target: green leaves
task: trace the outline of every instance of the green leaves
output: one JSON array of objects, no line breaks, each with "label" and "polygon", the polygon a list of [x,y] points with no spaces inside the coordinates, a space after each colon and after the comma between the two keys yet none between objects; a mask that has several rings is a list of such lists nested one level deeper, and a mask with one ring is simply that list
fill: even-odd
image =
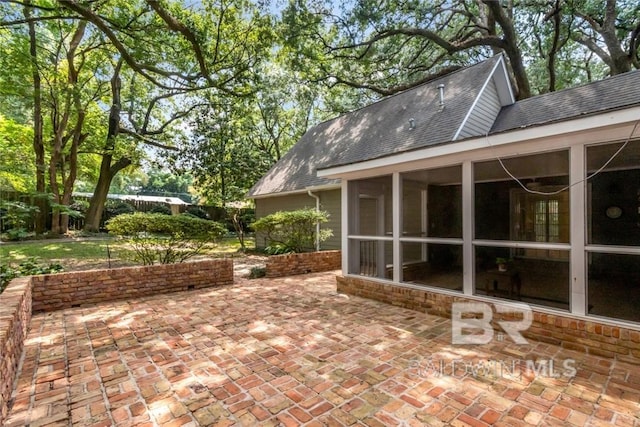
[{"label": "green leaves", "polygon": [[218,241],[225,234],[226,230],[222,224],[194,217],[190,215],[181,215],[171,216],[158,213],[135,213],[119,215],[109,220],[106,226],[109,232],[122,237],[131,245],[134,251],[133,260],[148,265],[182,262],[199,254],[204,250],[207,243]]},{"label": "green leaves", "polygon": [[21,125],[10,119],[6,119],[0,114],[0,190],[9,190],[22,192],[26,192],[35,190],[35,169],[31,144],[33,132],[31,128]]},{"label": "green leaves", "polygon": [[22,262],[16,267],[6,264],[0,264],[0,294],[4,290],[10,281],[17,277],[23,276],[58,273],[65,269],[58,263],[42,264],[36,257],[30,257]]},{"label": "green leaves", "polygon": [[338,84],[353,88],[344,99],[329,97],[350,110],[356,102],[374,94],[385,96],[414,86],[453,66],[468,65],[499,53],[505,53],[519,98],[525,98],[540,92],[557,90],[640,67],[640,5],[632,0],[558,0],[543,2],[524,2],[470,1],[464,0],[383,2],[368,0],[345,2],[329,11],[325,3],[312,0],[291,1],[283,16],[286,46],[294,52],[292,63],[296,70],[309,73],[315,80],[325,82],[333,92]]},{"label": "green leaves", "polygon": [[260,218],[252,224],[253,229],[257,232],[265,234],[269,243],[269,253],[274,254],[278,254],[290,252],[306,252],[315,250],[316,246],[316,238],[321,242],[332,236],[332,231],[328,229],[321,229],[318,236],[316,230],[317,224],[328,222],[328,213],[323,211],[317,211],[314,209],[302,209],[294,211],[280,211],[270,215]]}]

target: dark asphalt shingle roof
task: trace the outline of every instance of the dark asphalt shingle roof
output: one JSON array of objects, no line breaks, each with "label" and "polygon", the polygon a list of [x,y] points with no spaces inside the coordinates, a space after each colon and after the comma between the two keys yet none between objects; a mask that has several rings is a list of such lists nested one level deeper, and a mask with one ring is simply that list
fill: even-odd
[{"label": "dark asphalt shingle roof", "polygon": [[[340,181],[317,177],[318,169],[361,162],[442,143],[450,143],[499,57],[495,57],[472,66],[462,69],[412,89],[390,97],[366,107],[320,124],[310,129],[301,139],[249,192],[249,197],[301,190],[309,187],[340,183]],[[618,75],[582,86],[532,97],[502,108],[491,129],[490,134],[499,133],[564,121],[640,104],[640,70]],[[437,86],[445,84],[445,109],[440,112]],[[415,119],[415,128],[410,130],[409,119]]]},{"label": "dark asphalt shingle roof", "polygon": [[514,104],[502,108],[490,132],[496,133],[567,120],[640,104],[640,69],[584,85],[560,91],[547,93],[519,101]]},{"label": "dark asphalt shingle roof", "polygon": [[[451,73],[414,88],[387,98],[363,108],[322,123],[308,130],[299,141],[249,192],[248,197],[300,190],[314,186],[336,184],[340,181],[316,177],[317,170],[326,167],[354,163],[374,159],[409,150],[451,141],[500,57],[496,56],[480,63]],[[445,108],[440,109],[439,84],[444,84]],[[415,127],[411,130],[410,119],[414,120]]]}]

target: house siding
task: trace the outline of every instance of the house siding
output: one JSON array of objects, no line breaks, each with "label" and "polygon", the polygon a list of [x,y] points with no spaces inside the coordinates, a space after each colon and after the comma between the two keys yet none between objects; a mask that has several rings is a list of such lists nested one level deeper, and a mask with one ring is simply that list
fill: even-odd
[{"label": "house siding", "polygon": [[[335,190],[322,191],[312,192],[320,198],[321,209],[329,213],[329,222],[322,224],[322,229],[331,229],[334,235],[321,244],[321,249],[325,250],[332,249],[341,249],[341,202],[340,189]],[[307,208],[315,208],[316,202],[314,198],[305,193],[292,195],[278,196],[256,199],[256,218],[260,218],[279,211],[290,211]],[[256,233],[256,248],[260,249],[264,249],[268,244],[264,235],[260,233]]]},{"label": "house siding", "polygon": [[493,79],[491,79],[484,90],[474,108],[463,127],[459,135],[459,139],[486,134],[491,128],[500,111],[501,107],[496,86]]}]

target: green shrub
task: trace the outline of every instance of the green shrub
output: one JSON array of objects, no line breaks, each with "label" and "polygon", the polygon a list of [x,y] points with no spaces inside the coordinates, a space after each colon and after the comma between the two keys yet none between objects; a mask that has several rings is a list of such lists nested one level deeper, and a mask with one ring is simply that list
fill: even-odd
[{"label": "green shrub", "polygon": [[88,209],[90,205],[89,201],[81,199],[77,199],[79,200],[74,200],[72,204],[69,207],[69,208],[79,212],[79,213],[84,214]]},{"label": "green shrub", "polygon": [[172,215],[172,212],[170,207],[166,205],[162,204],[155,204],[149,211],[149,213],[155,213],[167,215]]},{"label": "green shrub", "polygon": [[58,263],[42,264],[36,257],[31,257],[19,264],[17,268],[4,264],[0,265],[0,294],[4,290],[10,281],[17,277],[22,276],[57,273],[64,270],[62,266]]},{"label": "green shrub", "polygon": [[132,246],[134,253],[133,259],[146,265],[152,265],[156,263],[164,264],[182,262],[201,253],[207,244],[218,240],[224,235],[226,230],[222,224],[197,218],[187,215],[168,216],[156,213],[136,213],[132,214],[123,214],[109,220],[106,226],[109,232],[122,237]]},{"label": "green shrub", "polygon": [[294,253],[295,251],[291,248],[283,244],[273,244],[266,247],[265,246],[264,252],[269,255],[281,255],[285,254]]},{"label": "green shrub", "polygon": [[18,272],[20,276],[25,276],[34,275],[55,273],[63,271],[64,269],[62,265],[58,263],[43,264],[37,259],[39,258],[31,257],[26,260],[20,263],[18,267]]},{"label": "green shrub", "polygon": [[[280,211],[257,220],[251,225],[256,232],[264,233],[269,244],[269,247],[272,253],[303,252],[314,251],[316,244],[316,223],[327,223],[329,214],[322,211],[319,212],[314,209],[302,209],[294,211]],[[318,238],[321,243],[332,235],[332,231],[328,229],[321,229]]]},{"label": "green shrub", "polygon": [[0,218],[7,228],[6,233],[6,239],[12,241],[22,240],[29,235],[27,228],[29,222],[35,213],[39,212],[38,208],[19,201],[0,201]]},{"label": "green shrub", "polygon": [[265,267],[256,266],[251,268],[249,276],[250,279],[254,279],[264,277],[266,276],[266,267]]},{"label": "green shrub", "polygon": [[0,267],[0,294],[5,289],[9,282],[18,276],[18,271],[10,266],[3,264]]},{"label": "green shrub", "polygon": [[209,216],[206,210],[202,209],[201,207],[195,206],[191,206],[186,209],[185,214],[189,214],[196,217],[203,219],[209,219]]},{"label": "green shrub", "polygon": [[110,219],[120,215],[125,214],[135,213],[136,211],[135,207],[129,203],[117,200],[107,200],[105,207],[105,218]]}]

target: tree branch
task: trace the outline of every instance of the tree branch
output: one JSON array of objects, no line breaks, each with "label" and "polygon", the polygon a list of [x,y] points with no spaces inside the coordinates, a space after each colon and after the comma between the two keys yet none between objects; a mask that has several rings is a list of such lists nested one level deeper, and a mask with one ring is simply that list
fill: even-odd
[{"label": "tree branch", "polygon": [[159,88],[170,90],[174,88],[163,83],[147,72],[147,70],[164,77],[171,78],[176,77],[184,81],[178,83],[187,87],[187,83],[197,79],[198,77],[169,72],[151,64],[141,64],[136,61],[127,48],[119,39],[112,29],[107,25],[103,19],[92,10],[79,5],[76,1],[70,0],[59,0],[60,4],[67,9],[77,13],[82,17],[96,26],[111,42],[118,51],[124,60],[132,69]]},{"label": "tree branch", "polygon": [[447,40],[440,36],[437,32],[421,28],[408,28],[402,28],[386,30],[380,33],[366,41],[349,45],[333,48],[333,50],[341,50],[352,49],[360,47],[365,47],[369,48],[375,43],[388,38],[399,35],[414,37],[419,37],[427,39],[435,43],[450,54],[474,47],[483,46],[491,46],[501,48],[505,48],[505,42],[497,36],[489,35],[485,35],[458,43]]},{"label": "tree branch", "polygon": [[116,174],[121,170],[127,167],[132,164],[132,160],[126,157],[125,157],[118,159],[114,164],[110,166],[109,171],[112,177]]},{"label": "tree branch", "polygon": [[210,105],[206,103],[196,103],[186,110],[175,113],[168,119],[158,128],[154,130],[148,130],[146,126],[142,130],[141,135],[161,135],[166,129],[170,125],[174,122],[189,115],[192,111],[198,108]]},{"label": "tree branch", "polygon": [[607,66],[611,68],[613,66],[612,59],[607,51],[601,48],[594,40],[583,33],[576,33],[578,32],[572,34],[572,39],[588,48],[592,52],[596,54]]},{"label": "tree branch", "polygon": [[211,86],[213,83],[201,48],[201,44],[197,39],[195,34],[186,26],[175,18],[165,9],[161,6],[159,1],[155,0],[147,0],[147,4],[159,15],[172,31],[178,32],[184,36],[186,40],[190,43],[199,65],[201,76],[207,80]]},{"label": "tree branch", "polygon": [[128,135],[136,139],[145,144],[159,148],[172,151],[175,151],[179,150],[175,147],[167,145],[149,138],[136,132],[120,126],[119,133]]},{"label": "tree branch", "polygon": [[461,68],[460,66],[451,66],[443,69],[436,73],[427,76],[417,81],[405,84],[394,86],[390,88],[385,88],[378,86],[369,84],[359,83],[347,80],[333,75],[337,82],[354,88],[370,90],[384,96],[388,96],[411,88],[423,84],[447,74],[448,74]]},{"label": "tree branch", "polygon": [[66,15],[57,15],[53,16],[48,16],[36,17],[21,19],[10,21],[0,21],[0,27],[7,27],[20,25],[32,23],[36,22],[56,20],[75,20],[82,19],[77,16],[70,15],[64,16]]}]

